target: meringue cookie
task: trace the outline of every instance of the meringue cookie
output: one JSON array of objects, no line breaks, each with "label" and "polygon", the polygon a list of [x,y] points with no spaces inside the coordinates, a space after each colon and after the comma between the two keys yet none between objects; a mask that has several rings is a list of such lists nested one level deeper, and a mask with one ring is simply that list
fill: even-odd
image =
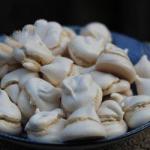
[{"label": "meringue cookie", "polygon": [[43,19],[40,19],[36,20],[34,24],[36,33],[40,36],[41,39],[44,39],[47,33],[48,27],[47,23],[48,24],[47,20]]},{"label": "meringue cookie", "polygon": [[132,96],[133,94],[133,92],[131,88],[126,90],[122,92],[119,93],[125,96]]},{"label": "meringue cookie", "polygon": [[63,57],[59,56],[57,56],[50,64],[42,66],[41,68],[41,72],[43,73],[47,80],[51,82],[52,84],[56,86],[60,85],[61,82],[72,73],[73,65],[73,61],[68,58]]},{"label": "meringue cookie", "polygon": [[106,136],[105,130],[100,121],[100,120],[97,115],[95,111],[95,108],[90,105],[87,105],[78,109],[70,115],[66,122],[65,127],[62,131],[61,137],[63,141],[68,141],[81,139],[85,139],[101,137],[102,138]]},{"label": "meringue cookie", "polygon": [[135,128],[140,126],[150,121],[150,96],[142,95],[136,95],[138,96],[133,96],[125,98],[121,103],[121,105],[125,113],[124,117],[127,124],[129,128]]},{"label": "meringue cookie", "polygon": [[27,82],[25,81],[29,79],[27,78],[33,77],[37,77],[38,75],[39,74],[30,71],[23,68],[22,68],[15,70],[7,74],[2,78],[1,83],[1,88],[5,89],[7,87],[12,84],[18,84],[22,79],[22,82]]},{"label": "meringue cookie", "polygon": [[60,99],[61,93],[60,89],[54,87],[48,82],[42,79],[35,77],[30,79],[24,84],[24,88],[29,97],[31,102],[38,108],[39,108],[40,111],[48,111],[59,107],[60,105]]},{"label": "meringue cookie", "polygon": [[0,80],[2,78],[8,73],[21,67],[20,66],[19,64],[11,64],[13,65],[9,64],[2,64],[4,65],[0,65]]},{"label": "meringue cookie", "polygon": [[28,138],[30,139],[39,142],[45,143],[60,142],[61,140],[60,134],[64,127],[65,121],[66,120],[62,118],[64,115],[61,109],[56,109],[54,110],[49,112],[47,111],[39,112],[32,116],[28,122],[25,128],[26,132],[27,130]]},{"label": "meringue cookie", "polygon": [[71,57],[75,62],[77,64],[81,66],[83,66],[87,67],[92,65],[95,64],[96,60],[100,54],[104,49],[104,44],[103,40],[95,40],[94,38],[87,36],[88,37],[81,36],[77,36],[73,38],[68,45],[68,47],[69,53]]},{"label": "meringue cookie", "polygon": [[13,55],[15,59],[21,63],[24,67],[32,71],[39,71],[41,65],[44,65],[50,63],[53,59],[54,58],[51,52],[41,40],[40,38],[34,30],[33,31],[29,31],[31,30],[27,28],[26,30],[26,28],[24,29],[18,33],[19,35],[18,39],[20,43],[25,47],[21,49],[19,48],[15,48],[14,51]]},{"label": "meringue cookie", "polygon": [[3,90],[4,88],[7,93],[9,97],[12,101],[13,102],[18,105],[19,109],[20,109],[23,116],[23,121],[29,118],[35,111],[35,107],[30,104],[29,98],[27,98],[26,93],[22,93],[23,87],[23,86],[29,79],[34,77],[38,77],[38,74],[33,72],[31,72],[27,70],[22,68],[23,69],[18,69],[7,74],[2,78],[1,83],[1,87]]},{"label": "meringue cookie", "polygon": [[32,102],[29,96],[24,89],[21,89],[18,94],[17,97],[17,104],[22,114],[22,120],[23,124],[25,124],[31,116],[35,113],[36,109],[36,107]]},{"label": "meringue cookie", "polygon": [[139,61],[135,66],[136,73],[141,77],[146,78],[150,78],[150,61],[148,59],[147,55],[143,55]]},{"label": "meringue cookie", "polygon": [[8,62],[8,64],[10,60],[11,62],[13,58],[12,57],[13,48],[12,48],[9,46],[3,43],[0,43],[0,64],[3,64]]},{"label": "meringue cookie", "polygon": [[64,28],[63,26],[63,29],[67,34],[70,39],[74,38],[76,35],[76,33],[70,28],[65,26]]},{"label": "meringue cookie", "polygon": [[136,76],[136,82],[135,80],[137,92],[139,95],[150,95],[150,79],[148,78],[142,78],[138,76]]},{"label": "meringue cookie", "polygon": [[16,105],[18,101],[18,98],[20,91],[18,84],[11,84],[5,88],[5,90],[7,93],[9,97],[12,101],[12,103],[13,101]]},{"label": "meringue cookie", "polygon": [[11,37],[9,36],[5,36],[4,39],[4,43],[5,43],[9,46],[13,48],[21,48],[22,46],[23,45]]},{"label": "meringue cookie", "polygon": [[62,88],[62,95],[61,100],[62,106],[66,113],[70,113],[81,107],[85,106],[86,104],[90,104],[95,106],[95,107],[97,111],[101,103],[102,99],[102,91],[100,87],[94,82],[90,75],[86,74],[85,75],[81,75],[72,77],[69,77],[64,80],[63,80],[61,88]]},{"label": "meringue cookie", "polygon": [[10,100],[7,94],[4,90],[0,90],[0,107],[1,105],[0,110],[0,132],[8,133],[14,135],[19,134],[21,131],[21,115],[20,111],[16,105],[10,101]]},{"label": "meringue cookie", "polygon": [[90,23],[86,25],[86,26],[81,29],[81,35],[94,37],[94,38],[99,40],[100,39],[104,39],[106,43],[109,42],[111,42],[112,41],[111,34],[107,27],[103,24],[99,22],[92,22],[94,23]]},{"label": "meringue cookie", "polygon": [[127,126],[123,119],[124,112],[123,111],[120,105],[116,102],[112,100],[107,100],[103,102],[98,112],[98,114],[104,127],[106,132],[107,138],[111,138],[122,135],[123,134],[127,132]]},{"label": "meringue cookie", "polygon": [[115,92],[120,93],[125,92],[130,89],[130,85],[128,81],[124,80],[120,80],[120,79],[111,74],[105,73],[103,72],[94,71],[90,72],[90,74],[95,82],[101,87],[103,91],[103,95],[105,96]]},{"label": "meringue cookie", "polygon": [[126,96],[119,93],[112,93],[110,96],[110,98],[119,103],[120,105],[121,101],[123,101],[124,98],[126,98]]},{"label": "meringue cookie", "polygon": [[13,70],[19,66],[17,62],[14,60],[13,55],[13,48],[12,48],[9,46],[3,43],[0,43],[0,77],[1,79],[4,75],[12,70]]},{"label": "meringue cookie", "polygon": [[136,74],[135,70],[132,63],[131,62],[125,52],[121,49],[112,44],[107,44],[107,45],[104,52],[98,57],[96,64],[96,69],[100,71],[110,73],[116,75],[118,77],[125,79],[131,83],[134,82]]},{"label": "meringue cookie", "polygon": [[67,45],[70,40],[71,39],[73,35],[73,30],[72,33],[70,28],[70,30],[67,28],[63,28],[59,23],[55,22],[48,22],[42,19],[35,21],[35,31],[38,33],[42,40],[46,45],[52,52],[55,55],[60,55],[65,53],[67,49]]},{"label": "meringue cookie", "polygon": [[124,80],[118,80],[120,81],[113,84],[111,85],[113,86],[111,86],[106,90],[103,92],[103,95],[108,95],[115,92],[122,93],[126,94],[126,91],[129,90],[130,90],[130,83],[128,81]]},{"label": "meringue cookie", "polygon": [[109,87],[115,83],[119,81],[119,80],[120,79],[115,76],[111,74],[106,73],[97,71],[93,71],[91,72],[90,73],[90,74],[95,82],[104,90],[105,90]]}]

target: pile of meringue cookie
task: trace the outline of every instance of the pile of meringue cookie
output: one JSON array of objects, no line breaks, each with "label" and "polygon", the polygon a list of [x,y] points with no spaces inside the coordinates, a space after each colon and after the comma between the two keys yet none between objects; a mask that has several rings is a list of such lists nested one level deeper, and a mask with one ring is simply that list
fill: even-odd
[{"label": "pile of meringue cookie", "polygon": [[[112,41],[111,34],[105,25],[98,23],[90,23],[81,29],[80,35],[77,35],[71,28],[65,27],[56,22],[49,22],[43,19],[39,19],[33,24],[25,25],[22,30],[14,31],[11,36],[5,36],[4,41],[0,45],[0,87],[0,132],[19,136],[25,132],[28,138],[35,141],[44,143],[65,142],[73,140],[103,138],[113,138],[125,134],[129,129],[133,129],[142,125],[150,121],[150,62],[146,56],[142,56],[139,62],[134,66],[128,56],[128,50],[124,50],[111,43]],[[131,86],[132,82],[136,84],[138,95],[133,96]]]}]

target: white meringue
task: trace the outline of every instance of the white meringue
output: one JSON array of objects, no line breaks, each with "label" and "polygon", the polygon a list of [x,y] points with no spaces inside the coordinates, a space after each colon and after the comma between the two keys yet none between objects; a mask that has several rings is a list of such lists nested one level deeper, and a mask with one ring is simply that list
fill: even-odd
[{"label": "white meringue", "polygon": [[74,38],[76,35],[76,33],[70,28],[65,26],[64,28],[63,26],[63,29],[67,34],[70,39]]},{"label": "white meringue", "polygon": [[25,129],[27,132],[29,138],[35,141],[45,143],[60,142],[61,140],[61,136],[60,136],[63,129],[64,128],[65,120],[62,118],[64,115],[61,109],[56,109],[54,110],[49,112],[47,111],[39,112],[32,116],[26,126]]},{"label": "white meringue", "polygon": [[146,78],[150,78],[150,61],[148,59],[147,55],[143,55],[140,59],[139,61],[135,66],[136,73],[141,77]]},{"label": "white meringue", "polygon": [[96,110],[98,109],[101,103],[102,99],[102,92],[101,88],[97,85],[91,77],[92,76],[85,74],[87,75],[82,75],[66,78],[62,83],[61,89],[62,87],[62,95],[61,99],[62,107],[64,108],[65,112],[70,113],[81,107],[85,106],[86,104],[90,104],[95,106]]},{"label": "white meringue", "polygon": [[81,35],[94,37],[95,38],[99,40],[100,39],[104,39],[106,43],[109,42],[111,42],[112,41],[111,34],[107,27],[103,24],[99,22],[93,22],[86,25],[86,26],[81,29]]},{"label": "white meringue", "polygon": [[127,132],[127,126],[123,119],[124,112],[122,110],[121,106],[116,102],[112,100],[107,100],[103,102],[98,112],[98,114],[104,127],[106,131],[107,138],[111,138],[122,135],[123,134]]},{"label": "white meringue", "polygon": [[95,40],[95,39],[91,37],[77,36],[73,38],[68,45],[68,47],[69,53],[71,57],[75,62],[76,64],[87,67],[93,65],[96,61],[96,60],[100,54],[104,49],[104,45],[103,40]]},{"label": "white meringue", "polygon": [[97,138],[100,137],[102,138],[106,136],[105,130],[98,117],[95,111],[95,108],[90,105],[85,105],[85,106],[78,109],[70,115],[66,122],[65,127],[62,131],[61,137],[63,141],[64,141],[76,140],[81,139]]},{"label": "white meringue", "polygon": [[75,34],[71,29],[63,27],[58,23],[56,22],[48,22],[42,19],[35,21],[35,30],[41,38],[42,40],[51,51],[54,55],[60,55],[66,53],[67,49],[67,45],[71,38],[74,37],[74,33]]},{"label": "white meringue", "polygon": [[90,73],[90,74],[95,82],[104,90],[108,89],[108,87],[109,87],[115,83],[119,81],[119,78],[111,74],[97,71],[93,71],[91,72]]},{"label": "white meringue", "polygon": [[40,111],[48,111],[59,107],[60,105],[60,99],[61,93],[60,89],[54,87],[49,83],[42,79],[38,78],[35,77],[30,79],[24,84],[24,88],[27,94],[34,105],[38,108],[39,108]]},{"label": "white meringue", "polygon": [[133,96],[125,98],[121,103],[121,105],[125,113],[125,116],[124,117],[126,122],[130,129],[131,128],[135,128],[140,126],[150,121],[150,96],[142,95],[136,95],[138,96]]},{"label": "white meringue", "polygon": [[127,91],[128,90],[130,90],[130,86],[129,82],[125,80],[121,80],[113,75],[111,74],[105,73],[103,72],[94,71],[90,72],[90,74],[95,82],[101,87],[103,91],[103,95],[105,96],[110,94],[113,93],[117,92],[118,93],[123,93]]},{"label": "white meringue", "polygon": [[144,78],[137,76],[136,77],[136,82],[135,80],[137,92],[139,95],[150,95],[150,79],[148,78]]},{"label": "white meringue", "polygon": [[16,83],[18,84],[22,79],[22,82],[27,82],[25,81],[29,79],[27,78],[33,77],[37,77],[38,75],[38,74],[27,70],[23,68],[22,68],[15,70],[7,74],[2,78],[1,83],[1,88],[3,88],[3,89],[12,84],[16,84]]},{"label": "white meringue", "polygon": [[10,101],[10,100],[6,92],[2,90],[0,90],[0,107],[1,105],[0,110],[0,132],[8,133],[13,135],[18,134],[21,132],[21,115],[20,111],[16,105]]},{"label": "white meringue", "polygon": [[40,67],[40,65],[44,65],[50,63],[53,59],[54,58],[51,52],[41,40],[40,38],[34,30],[32,31],[26,27],[26,29],[24,26],[24,29],[18,33],[15,34],[19,34],[18,37],[19,42],[25,47],[21,49],[18,48],[14,49],[14,51],[13,55],[16,60],[22,63],[23,66],[28,69],[32,71],[39,71]]},{"label": "white meringue", "polygon": [[0,65],[0,80],[2,78],[8,73],[21,67],[20,66],[19,64],[11,64],[13,65],[9,64],[2,64],[4,65]]},{"label": "white meringue", "polygon": [[73,61],[69,59],[64,57],[59,56],[55,58],[50,64],[42,66],[41,68],[41,72],[43,73],[47,80],[51,82],[52,84],[56,86],[60,85],[62,81],[72,73],[73,65]]},{"label": "white meringue", "polygon": [[110,96],[110,98],[119,103],[120,105],[121,101],[123,101],[124,98],[126,98],[126,96],[119,93],[112,93]]},{"label": "white meringue", "polygon": [[[120,81],[113,84],[111,85],[113,86],[111,86],[106,90],[103,92],[103,95],[108,95],[112,93],[119,92],[117,93],[122,93],[126,94],[126,91],[130,90],[130,83],[128,81],[124,80],[118,80]],[[128,93],[127,94],[128,96]]]},{"label": "white meringue", "polygon": [[44,19],[38,19],[40,20],[36,20],[34,24],[36,33],[40,36],[41,39],[44,39],[47,33],[48,28],[47,24],[49,23]]},{"label": "white meringue", "polygon": [[12,48],[9,46],[3,43],[0,43],[0,64],[9,63],[10,60],[11,62],[13,58],[12,57],[13,48]]},{"label": "white meringue", "polygon": [[12,70],[16,69],[19,65],[18,64],[14,59],[13,56],[13,48],[12,48],[9,46],[3,43],[0,43],[0,77],[1,79],[4,75]]},{"label": "white meringue", "polygon": [[22,68],[23,69],[18,69],[7,74],[2,78],[1,83],[1,88],[5,89],[9,97],[14,103],[18,105],[19,109],[20,109],[23,116],[23,122],[29,118],[35,111],[35,107],[30,104],[30,100],[26,93],[24,91],[24,85],[29,79],[34,77],[38,77],[38,74],[33,72],[31,72],[27,70]]},{"label": "white meringue", "polygon": [[36,106],[34,105],[30,99],[29,95],[26,93],[24,89],[22,89],[19,93],[17,97],[17,104],[22,114],[22,122],[25,123],[27,122],[30,117],[34,114],[36,110]]},{"label": "white meringue", "polygon": [[9,97],[12,101],[12,103],[13,101],[16,105],[18,101],[18,98],[20,91],[18,84],[11,84],[5,88],[5,90],[7,93]]},{"label": "white meringue", "polygon": [[116,46],[112,44],[107,44],[107,45],[104,52],[102,52],[100,56],[98,58],[96,64],[96,69],[100,71],[110,73],[116,75],[118,77],[125,79],[131,83],[134,82],[136,74],[135,70],[133,66],[133,65],[124,51]]},{"label": "white meringue", "polygon": [[23,45],[11,37],[9,36],[5,36],[4,39],[5,37],[4,42],[5,43],[9,46],[13,48],[21,48],[22,46]]}]

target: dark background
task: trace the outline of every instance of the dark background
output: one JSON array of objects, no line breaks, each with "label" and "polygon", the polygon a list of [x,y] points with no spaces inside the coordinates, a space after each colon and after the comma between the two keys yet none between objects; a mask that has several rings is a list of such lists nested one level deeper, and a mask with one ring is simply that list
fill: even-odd
[{"label": "dark background", "polygon": [[51,0],[47,1],[41,0],[0,0],[0,33],[5,33],[10,34],[13,30],[21,28],[25,24],[33,23],[36,19],[40,18],[44,18],[50,20],[54,20],[66,25],[84,25],[89,22],[94,21],[99,21],[105,23],[111,30],[123,33],[136,38],[143,40],[150,41],[150,0],[88,0]]}]

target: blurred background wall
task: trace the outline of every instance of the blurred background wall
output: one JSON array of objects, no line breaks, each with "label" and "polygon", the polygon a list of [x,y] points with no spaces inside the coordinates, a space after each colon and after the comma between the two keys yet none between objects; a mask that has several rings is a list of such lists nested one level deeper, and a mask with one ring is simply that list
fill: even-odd
[{"label": "blurred background wall", "polygon": [[113,31],[121,32],[130,36],[135,37],[141,40],[145,40],[150,41],[150,0],[46,0],[48,1],[42,0],[0,0],[0,29],[0,33],[5,33],[10,34],[13,30],[21,28],[25,24],[33,23],[36,19],[40,18],[44,18],[50,20],[54,20],[66,25],[84,25],[89,22],[95,21],[99,21],[105,24]]}]

